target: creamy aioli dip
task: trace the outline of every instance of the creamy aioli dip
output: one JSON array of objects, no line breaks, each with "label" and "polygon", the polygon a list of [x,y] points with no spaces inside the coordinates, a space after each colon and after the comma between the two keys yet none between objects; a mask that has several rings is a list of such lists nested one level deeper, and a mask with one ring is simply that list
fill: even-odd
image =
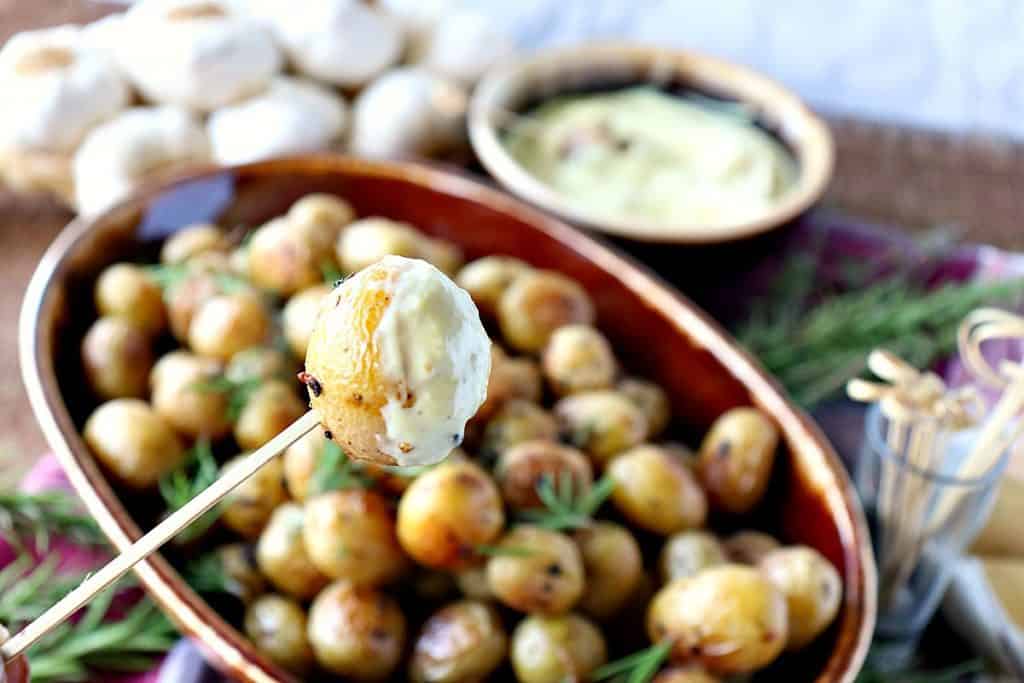
[{"label": "creamy aioli dip", "polygon": [[756,125],[740,106],[672,95],[645,85],[613,92],[562,97],[551,100],[511,125],[504,140],[511,155],[529,172],[561,194],[575,209],[601,219],[638,219],[669,229],[684,224],[712,228],[756,218],[774,205],[796,181],[796,163],[780,143]]}]

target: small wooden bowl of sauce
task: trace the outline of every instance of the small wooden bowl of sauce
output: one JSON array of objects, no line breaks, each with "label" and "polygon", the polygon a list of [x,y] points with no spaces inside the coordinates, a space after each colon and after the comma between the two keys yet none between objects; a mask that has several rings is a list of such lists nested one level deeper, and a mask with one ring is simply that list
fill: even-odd
[{"label": "small wooden bowl of sauce", "polygon": [[787,89],[749,69],[696,53],[629,44],[592,44],[538,53],[491,71],[477,87],[469,111],[469,133],[474,150],[487,171],[511,192],[551,212],[592,229],[639,241],[693,244],[722,242],[752,236],[783,225],[810,208],[824,193],[833,171],[834,145],[827,125]]}]

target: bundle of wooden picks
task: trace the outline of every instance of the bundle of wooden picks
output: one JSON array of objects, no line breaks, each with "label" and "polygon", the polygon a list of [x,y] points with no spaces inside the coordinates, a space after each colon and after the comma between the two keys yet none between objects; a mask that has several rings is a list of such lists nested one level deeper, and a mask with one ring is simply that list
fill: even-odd
[{"label": "bundle of wooden picks", "polygon": [[[879,539],[880,600],[884,609],[892,608],[920,562],[927,543],[946,534],[965,533],[962,524],[970,525],[968,498],[978,488],[968,484],[982,481],[1000,462],[1021,431],[1020,411],[1024,406],[1024,365],[1005,361],[993,369],[982,352],[982,344],[995,339],[1024,341],[1024,318],[998,309],[984,308],[971,313],[959,328],[958,347],[963,363],[980,382],[1003,392],[990,412],[975,386],[951,390],[935,373],[919,371],[891,353],[877,349],[868,357],[868,367],[882,382],[851,380],[846,391],[853,400],[877,403],[884,418],[884,447],[889,451],[878,461],[876,511]],[[976,427],[966,451],[951,459],[950,439],[957,434]]]}]

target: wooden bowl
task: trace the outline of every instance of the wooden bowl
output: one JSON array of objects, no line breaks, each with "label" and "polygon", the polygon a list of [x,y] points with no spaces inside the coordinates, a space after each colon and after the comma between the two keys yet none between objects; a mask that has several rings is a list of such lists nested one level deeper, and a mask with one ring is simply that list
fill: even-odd
[{"label": "wooden bowl", "polygon": [[[379,163],[329,156],[309,156],[203,171],[160,187],[149,187],[101,216],[73,221],[46,252],[28,288],[21,316],[20,349],[23,372],[33,409],[48,440],[82,499],[114,546],[121,549],[140,536],[140,525],[151,525],[156,513],[143,497],[119,491],[110,483],[78,432],[97,400],[89,394],[79,362],[79,342],[96,315],[92,302],[93,281],[104,267],[119,260],[155,260],[161,238],[194,221],[219,221],[221,225],[255,225],[284,211],[296,198],[313,191],[341,194],[363,215],[381,215],[413,223],[428,233],[457,242],[471,259],[489,253],[511,254],[544,268],[557,269],[580,281],[594,299],[601,328],[607,333],[628,368],[657,379],[669,392],[681,431],[698,436],[723,410],[740,405],[755,405],[770,414],[780,426],[785,443],[764,508],[753,517],[792,541],[819,548],[841,571],[845,593],[842,611],[832,629],[808,650],[786,658],[763,679],[852,683],[867,650],[875,618],[875,573],[867,527],[850,482],[838,458],[812,421],[785,399],[777,385],[707,315],[640,266],[568,226],[494,190],[459,176],[410,164]],[[293,680],[261,655],[181,579],[164,557],[154,556],[137,566],[137,574],[150,594],[184,632],[193,636],[216,667],[240,680],[258,682]]]},{"label": "wooden bowl", "polygon": [[[775,82],[747,68],[697,53],[649,46],[614,43],[596,43],[536,53],[493,70],[477,85],[469,109],[469,133],[474,152],[488,172],[510,191],[532,203],[572,221],[603,232],[641,241],[692,244],[725,242],[762,233],[785,224],[812,206],[823,195],[833,172],[834,145],[827,125],[790,92]],[[778,138],[794,157],[798,167],[797,183],[770,210],[752,219],[719,226],[681,223],[671,227],[637,218],[614,218],[594,215],[567,201],[559,192],[532,175],[509,154],[499,136],[510,115],[520,113],[554,96],[608,90],[649,83],[671,92],[690,91],[747,105],[753,111],[756,123]]]}]

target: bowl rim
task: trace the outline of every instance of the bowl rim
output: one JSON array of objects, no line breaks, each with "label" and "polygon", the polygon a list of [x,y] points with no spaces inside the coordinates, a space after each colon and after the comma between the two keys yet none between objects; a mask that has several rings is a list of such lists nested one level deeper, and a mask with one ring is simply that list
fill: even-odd
[{"label": "bowl rim", "polygon": [[[752,69],[696,51],[623,42],[590,42],[572,46],[545,50],[505,62],[485,74],[472,95],[468,111],[468,129],[471,146],[487,172],[512,193],[567,220],[606,233],[642,242],[688,244],[712,244],[744,239],[782,226],[808,210],[824,195],[835,167],[835,143],[827,124],[795,94],[776,81]],[[669,226],[640,218],[604,217],[586,211],[531,174],[510,155],[498,136],[498,124],[509,96],[523,94],[523,86],[536,89],[537,81],[528,79],[623,64],[660,72],[667,67],[675,74],[754,104],[761,110],[777,115],[781,137],[792,146],[799,168],[797,182],[784,198],[759,216],[711,228],[695,223],[680,223]]]},{"label": "bowl rim", "polygon": [[[50,349],[41,324],[45,305],[54,305],[55,285],[79,244],[96,225],[137,212],[170,187],[186,182],[225,173],[255,176],[286,172],[313,173],[320,171],[407,182],[477,203],[514,216],[570,248],[618,280],[672,322],[680,335],[696,340],[730,374],[747,388],[755,404],[773,416],[793,448],[811,455],[800,460],[813,470],[806,478],[832,484],[822,487],[827,509],[836,526],[846,558],[855,576],[845,576],[843,589],[856,588],[859,607],[853,614],[857,629],[840,662],[834,650],[824,665],[835,683],[852,683],[866,658],[876,617],[876,571],[868,528],[859,500],[837,454],[812,419],[786,399],[779,384],[745,351],[741,349],[711,317],[643,265],[578,230],[498,190],[461,175],[410,162],[381,162],[327,154],[310,154],[234,166],[208,167],[176,176],[169,181],[147,185],[117,205],[97,215],[73,219],[44,253],[26,289],[19,320],[19,356],[22,376],[33,412],[45,437],[86,508],[115,548],[121,552],[142,534],[89,453],[72,420],[57,385]],[[184,632],[192,636],[212,664],[256,683],[289,680],[184,582],[180,575],[159,552],[137,564],[134,570],[144,588]]]}]

